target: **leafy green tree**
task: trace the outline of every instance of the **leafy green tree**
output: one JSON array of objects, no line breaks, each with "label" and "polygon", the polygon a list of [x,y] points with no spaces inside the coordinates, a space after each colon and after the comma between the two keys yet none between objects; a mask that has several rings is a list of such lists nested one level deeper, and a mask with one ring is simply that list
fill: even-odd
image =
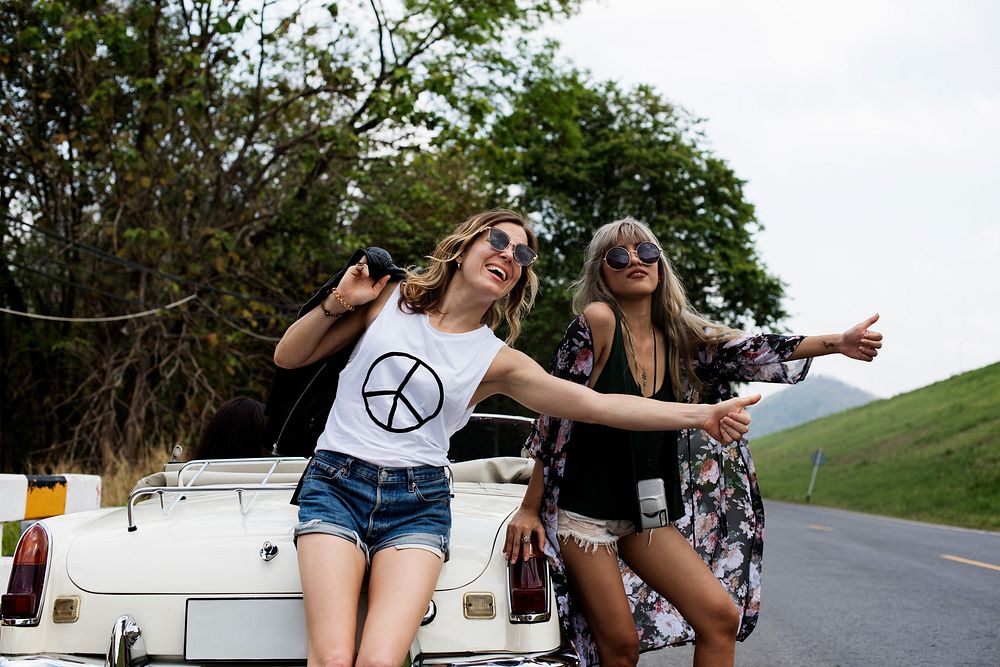
[{"label": "leafy green tree", "polygon": [[0,318],[0,465],[5,470],[70,463],[94,470],[150,450],[164,453],[177,442],[191,443],[216,405],[237,393],[264,396],[271,377],[273,345],[304,298],[358,245],[381,244],[401,263],[418,264],[444,230],[476,210],[511,204],[536,217],[546,248],[539,266],[546,288],[519,346],[544,361],[568,318],[566,285],[579,268],[579,251],[595,226],[628,213],[650,223],[665,242],[699,308],[731,323],[770,323],[780,318],[781,285],[762,268],[753,250],[754,216],[738,178],[706,148],[695,120],[645,88],[627,91],[552,66],[552,49],[525,36],[549,18],[574,11],[580,0],[425,0],[280,3],[215,0],[8,0],[0,17],[0,301],[6,312]]},{"label": "leafy green tree", "polygon": [[480,149],[497,192],[517,192],[517,204],[536,219],[546,249],[538,263],[544,289],[526,330],[524,347],[547,359],[570,318],[569,284],[580,272],[584,248],[597,226],[630,215],[648,224],[657,235],[683,281],[692,304],[707,316],[737,327],[774,326],[785,314],[781,306],[782,283],[766,271],[754,249],[754,236],[761,228],[743,190],[743,183],[723,160],[713,154],[699,128],[700,121],[644,85],[628,90],[612,82],[594,82],[578,71],[558,71],[545,56],[538,59],[519,93],[509,102],[509,112],[496,119]]},{"label": "leafy green tree", "polygon": [[[37,460],[71,459],[98,465],[146,447],[164,448],[194,439],[208,413],[224,398],[245,391],[262,396],[269,380],[271,347],[300,300],[346,255],[345,245],[389,234],[383,243],[408,255],[425,230],[416,223],[428,208],[457,213],[482,200],[479,194],[445,207],[457,192],[482,191],[446,174],[460,168],[457,157],[434,158],[440,137],[481,126],[494,98],[524,63],[517,35],[577,6],[576,0],[408,1],[386,5],[378,0],[300,4],[211,0],[11,0],[0,15],[0,229],[3,240],[2,299],[7,311],[59,318],[55,321],[5,314],[0,325],[0,449],[5,470]],[[177,303],[170,311],[129,319],[80,323],[78,318],[112,318]]]}]

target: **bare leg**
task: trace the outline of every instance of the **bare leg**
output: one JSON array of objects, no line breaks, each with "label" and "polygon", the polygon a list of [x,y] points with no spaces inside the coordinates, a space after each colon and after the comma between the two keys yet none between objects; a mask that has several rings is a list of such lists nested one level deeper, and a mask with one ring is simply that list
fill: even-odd
[{"label": "bare leg", "polygon": [[672,526],[652,530],[652,540],[647,533],[635,533],[620,539],[619,547],[622,558],[637,575],[676,607],[695,631],[697,636],[693,663],[697,667],[733,666],[736,636],[740,621],[739,611],[723,587],[684,537]]},{"label": "bare leg", "polygon": [[357,667],[398,667],[402,665],[431,599],[443,565],[443,558],[424,549],[414,548],[397,549],[390,546],[377,552],[372,560],[368,594],[368,610],[357,661]]},{"label": "bare leg", "polygon": [[300,578],[302,583],[308,641],[308,666],[313,667],[351,667],[354,663],[357,615],[361,587],[365,571],[364,555],[356,544],[336,536],[312,533],[299,536],[297,544]]},{"label": "bare leg", "polygon": [[594,553],[581,548],[572,538],[561,542],[561,551],[567,570],[569,582],[580,603],[595,640],[601,667],[634,667],[638,661],[638,635],[624,589],[618,564],[618,557],[603,546],[598,546]]}]

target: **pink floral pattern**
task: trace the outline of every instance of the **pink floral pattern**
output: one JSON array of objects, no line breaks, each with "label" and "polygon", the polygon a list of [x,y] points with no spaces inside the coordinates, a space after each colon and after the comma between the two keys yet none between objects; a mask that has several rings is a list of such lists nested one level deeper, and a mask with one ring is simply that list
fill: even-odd
[{"label": "pink floral pattern", "polygon": [[[698,429],[679,432],[678,449],[685,516],[673,524],[689,540],[743,613],[738,639],[745,639],[753,630],[759,613],[764,517],[763,507],[747,440],[723,446]],[[563,634],[575,647],[582,667],[599,664],[595,646],[585,619],[569,591],[555,533],[557,506],[574,422],[541,415],[526,445],[533,456],[542,460],[544,468],[544,492],[542,518],[548,536],[544,551],[550,561]],[[712,403],[733,397],[731,383],[753,381],[795,383],[803,380],[812,360],[786,361],[803,337],[762,334],[743,337],[718,346],[698,349],[695,370],[703,385],[700,401]],[[694,642],[695,634],[676,609],[620,562],[624,586],[630,600],[640,641],[640,652]],[[593,370],[594,347],[589,325],[582,315],[570,324],[553,358],[551,374],[586,385]],[[689,389],[684,400],[691,402],[694,394]]]}]

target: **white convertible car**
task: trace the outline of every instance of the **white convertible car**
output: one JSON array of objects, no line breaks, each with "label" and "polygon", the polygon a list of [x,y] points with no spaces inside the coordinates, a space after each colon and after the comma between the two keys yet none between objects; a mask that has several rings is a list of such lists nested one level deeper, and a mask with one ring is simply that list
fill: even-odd
[{"label": "white convertible car", "polygon": [[[133,492],[127,506],[59,516],[36,523],[20,538],[0,614],[0,667],[68,667],[82,664],[118,667],[238,664],[305,665],[306,651],[303,609],[292,530],[297,509],[288,502],[306,459],[265,459],[172,463],[148,485]],[[561,642],[549,577],[543,575],[539,591],[511,591],[511,579],[501,552],[505,524],[519,504],[531,471],[531,460],[518,455],[530,422],[523,418],[479,415],[452,442],[453,515],[452,550],[407,660],[414,665],[540,666],[575,665],[575,657]]]}]

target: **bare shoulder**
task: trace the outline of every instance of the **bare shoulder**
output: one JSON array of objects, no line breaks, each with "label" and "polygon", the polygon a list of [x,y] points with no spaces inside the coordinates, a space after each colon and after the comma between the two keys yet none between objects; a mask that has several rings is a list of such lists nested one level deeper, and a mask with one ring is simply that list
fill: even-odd
[{"label": "bare shoulder", "polygon": [[602,342],[609,341],[613,339],[616,324],[615,314],[609,305],[603,302],[593,302],[584,307],[583,314],[589,324],[596,345],[600,346]]},{"label": "bare shoulder", "polygon": [[528,382],[533,378],[550,376],[535,360],[523,352],[505,345],[500,348],[483,379],[483,384],[494,383],[494,393],[498,392],[509,395],[509,385]]},{"label": "bare shoulder", "polygon": [[535,363],[526,354],[507,345],[504,345],[499,349],[484,378],[484,382],[493,382],[502,381],[510,376],[510,374],[530,363]]},{"label": "bare shoulder", "polygon": [[538,365],[531,358],[524,353],[505,345],[498,351],[473,396],[471,404],[477,403],[492,395],[499,394],[510,395],[510,387],[524,380],[520,377],[525,373],[529,373]]}]

